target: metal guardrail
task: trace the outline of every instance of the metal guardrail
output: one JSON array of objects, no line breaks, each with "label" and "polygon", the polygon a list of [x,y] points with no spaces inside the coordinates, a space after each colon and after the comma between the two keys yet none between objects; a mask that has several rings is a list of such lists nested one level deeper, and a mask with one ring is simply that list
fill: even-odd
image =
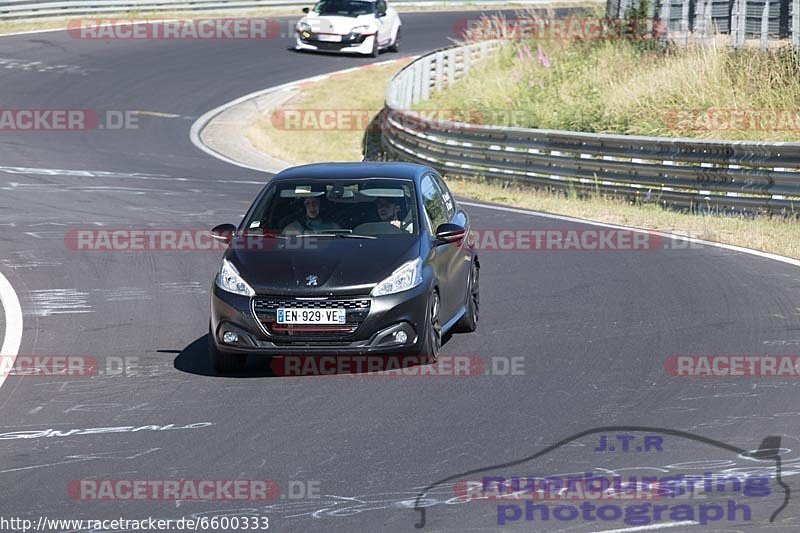
[{"label": "metal guardrail", "polygon": [[738,210],[800,211],[800,143],[779,143],[707,140],[599,134],[464,124],[428,118],[410,109],[413,105],[426,100],[431,91],[440,89],[465,75],[473,64],[502,46],[496,40],[436,51],[421,57],[396,74],[387,85],[385,116],[381,144],[388,157],[431,165],[446,174],[520,180],[542,187],[629,195],[640,199],[686,207],[710,206]]}]

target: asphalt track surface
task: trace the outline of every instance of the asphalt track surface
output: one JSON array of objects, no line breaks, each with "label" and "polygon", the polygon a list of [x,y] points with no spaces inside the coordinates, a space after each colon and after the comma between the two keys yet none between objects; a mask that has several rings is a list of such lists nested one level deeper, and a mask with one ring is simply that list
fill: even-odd
[{"label": "asphalt track surface", "polygon": [[[251,360],[246,376],[216,377],[207,364],[208,290],[218,265],[219,252],[84,252],[67,249],[63,236],[71,228],[203,228],[238,220],[268,176],[219,162],[190,145],[189,125],[202,113],[246,93],[317,74],[364,64],[373,59],[296,54],[287,50],[288,40],[103,42],[75,40],[62,31],[0,38],[0,108],[135,110],[170,114],[142,116],[138,130],[74,132],[0,132],[0,269],[19,294],[25,320],[21,354],[85,354],[98,360],[101,372],[91,377],[9,377],[0,390],[0,517],[89,519],[268,515],[271,529],[282,531],[411,531],[420,518],[414,503],[426,506],[426,530],[496,530],[498,505],[484,500],[457,504],[451,479],[470,479],[466,472],[487,467],[490,475],[556,475],[605,468],[607,472],[726,472],[755,466],[752,459],[692,439],[664,435],[664,452],[597,453],[598,435],[589,435],[513,468],[494,466],[523,459],[560,440],[602,426],[649,426],[684,431],[748,450],[770,435],[782,436],[782,480],[796,490],[799,411],[796,378],[678,378],[666,374],[663,363],[670,354],[797,354],[800,349],[800,272],[796,267],[767,259],[706,246],[645,252],[485,252],[482,256],[482,317],[478,332],[453,336],[443,347],[443,355],[479,357],[487,369],[518,356],[525,362],[521,375],[397,377],[363,374],[328,377],[274,377],[260,360]],[[79,501],[67,493],[70,480],[275,479],[284,497],[268,502],[206,501]],[[701,527],[663,520],[651,528],[795,531],[800,514],[792,500],[770,526],[766,522],[785,496],[776,486],[770,498],[737,498],[753,506],[752,520],[724,520]],[[447,44],[458,13],[405,14],[403,53],[419,53]],[[473,206],[469,210],[478,229],[592,229],[586,225]],[[524,530],[599,531],[633,527],[620,521],[525,521],[524,517],[505,527]],[[289,482],[306,484],[317,498],[290,498]],[[124,372],[107,372],[118,357],[135,366]],[[69,430],[110,427],[129,429],[90,433]],[[773,472],[774,460],[756,465]],[[418,501],[420,490],[436,485]]]}]

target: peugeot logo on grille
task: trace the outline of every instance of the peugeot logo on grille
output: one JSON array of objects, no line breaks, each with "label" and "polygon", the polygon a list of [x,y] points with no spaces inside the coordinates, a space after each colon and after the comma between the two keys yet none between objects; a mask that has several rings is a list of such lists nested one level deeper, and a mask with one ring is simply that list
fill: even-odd
[{"label": "peugeot logo on grille", "polygon": [[306,282],[306,286],[318,286],[319,279],[318,276],[314,275],[309,275],[305,278]]}]

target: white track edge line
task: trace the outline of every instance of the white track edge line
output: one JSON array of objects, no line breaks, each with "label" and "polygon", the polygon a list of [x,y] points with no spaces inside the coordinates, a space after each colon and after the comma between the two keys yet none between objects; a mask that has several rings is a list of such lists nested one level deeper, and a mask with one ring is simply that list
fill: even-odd
[{"label": "white track edge line", "polygon": [[[5,316],[5,330],[2,347],[0,347],[0,357],[13,359],[10,365],[3,365],[7,368],[12,368],[17,356],[21,344],[23,328],[23,317],[18,297],[11,284],[4,275],[0,272],[0,300]],[[0,373],[0,388],[5,381],[6,377],[5,373]]]}]

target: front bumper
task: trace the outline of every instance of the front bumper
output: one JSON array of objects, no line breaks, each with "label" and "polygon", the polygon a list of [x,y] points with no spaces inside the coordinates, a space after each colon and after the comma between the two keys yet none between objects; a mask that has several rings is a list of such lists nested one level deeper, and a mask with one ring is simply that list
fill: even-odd
[{"label": "front bumper", "polygon": [[319,41],[318,35],[311,33],[306,37],[299,33],[296,36],[296,42],[295,49],[300,50],[306,50],[347,53],[371,54],[376,35],[344,35],[341,42],[335,42]]},{"label": "front bumper", "polygon": [[[387,296],[373,297],[368,295],[339,297],[331,296],[328,301],[350,300],[369,301],[369,310],[358,315],[358,325],[353,332],[305,332],[302,327],[295,331],[276,331],[263,309],[256,311],[255,298],[294,301],[291,296],[261,295],[254,297],[239,296],[222,290],[213,282],[211,294],[211,335],[219,350],[232,353],[271,355],[328,355],[332,354],[353,355],[377,354],[384,355],[416,355],[422,347],[428,300],[428,289],[425,283],[407,291]],[[228,330],[238,337],[237,343],[225,343],[222,336]],[[406,341],[400,344],[393,334],[401,330],[406,333]]]}]

